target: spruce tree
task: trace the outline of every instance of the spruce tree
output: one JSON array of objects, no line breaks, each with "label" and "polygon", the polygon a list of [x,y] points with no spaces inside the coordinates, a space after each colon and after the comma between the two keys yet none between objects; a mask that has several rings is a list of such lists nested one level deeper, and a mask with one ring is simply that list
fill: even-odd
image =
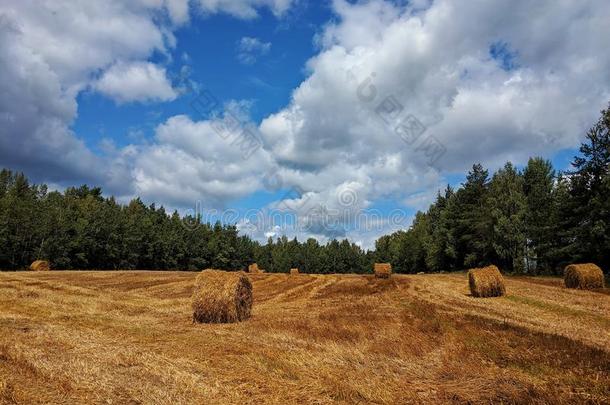
[{"label": "spruce tree", "polygon": [[503,270],[510,272],[523,272],[525,268],[525,249],[526,245],[525,222],[527,202],[523,190],[523,178],[509,161],[505,166],[494,174],[490,184],[490,191],[488,195],[489,212],[491,217],[492,229],[491,239],[493,248]]},{"label": "spruce tree", "polygon": [[488,188],[489,186],[488,171],[483,168],[481,164],[475,164],[469,172],[462,188],[457,191],[455,203],[455,223],[452,227],[452,236],[455,240],[456,258],[458,267],[462,268],[477,267],[487,264],[491,259],[492,254],[491,239],[491,225],[487,203]]},{"label": "spruce tree", "polygon": [[526,199],[525,232],[527,237],[526,252],[526,263],[529,271],[540,271],[548,273],[552,270],[552,260],[550,255],[557,237],[556,210],[556,206],[553,195],[555,175],[551,162],[540,157],[530,158],[523,174],[523,189]]},{"label": "spruce tree", "polygon": [[608,209],[608,201],[610,194],[610,190],[608,177],[610,173],[610,108],[601,111],[601,116],[594,126],[587,132],[585,141],[580,148],[580,155],[575,157],[573,164],[574,170],[571,174],[571,194],[575,201],[574,206],[574,212],[577,222],[577,227],[573,228],[572,232],[575,255],[574,260],[585,261],[594,261],[607,269],[610,264],[610,213]]}]

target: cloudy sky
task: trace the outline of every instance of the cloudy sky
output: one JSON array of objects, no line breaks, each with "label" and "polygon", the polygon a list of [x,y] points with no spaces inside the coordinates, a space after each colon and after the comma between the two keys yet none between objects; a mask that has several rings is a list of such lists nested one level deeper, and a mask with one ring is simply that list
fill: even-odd
[{"label": "cloudy sky", "polygon": [[58,189],[85,183],[102,186],[105,192],[126,201],[135,196],[185,213],[195,211],[239,225],[241,230],[257,238],[282,234],[325,239],[344,236],[367,247],[381,234],[407,226],[414,211],[427,207],[440,187],[459,184],[470,165],[477,161],[494,170],[508,160],[522,166],[534,154],[551,159],[558,168],[566,168],[585,132],[610,100],[610,2],[603,0],[541,0],[536,2],[513,0],[314,1],[310,0],[0,0],[0,164]]}]

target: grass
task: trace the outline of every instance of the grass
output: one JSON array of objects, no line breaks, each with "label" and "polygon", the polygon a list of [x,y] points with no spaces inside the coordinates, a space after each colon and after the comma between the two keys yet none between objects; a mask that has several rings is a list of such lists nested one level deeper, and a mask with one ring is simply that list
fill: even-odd
[{"label": "grass", "polygon": [[211,325],[191,323],[190,297],[195,273],[162,272],[53,272],[49,273],[0,273],[0,403],[273,403],[384,403],[608,403],[610,399],[610,337],[607,326],[610,321],[610,296],[593,292],[572,291],[531,280],[506,277],[508,297],[481,299],[469,297],[466,275],[393,276],[387,281],[368,276],[252,274],[254,300],[252,319],[236,324]]}]

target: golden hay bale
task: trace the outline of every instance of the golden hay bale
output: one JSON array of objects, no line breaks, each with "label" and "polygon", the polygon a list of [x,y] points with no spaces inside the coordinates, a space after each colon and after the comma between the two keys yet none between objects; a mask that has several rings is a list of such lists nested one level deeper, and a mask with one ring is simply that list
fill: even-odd
[{"label": "golden hay bale", "polygon": [[502,275],[499,270],[494,264],[483,268],[475,268],[468,271],[469,286],[472,296],[477,297],[493,297],[502,296],[506,294],[505,284]]},{"label": "golden hay bale", "polygon": [[299,269],[297,268],[292,268],[291,267],[290,272],[291,275],[295,275],[299,274]]},{"label": "golden hay bale", "polygon": [[566,287],[568,288],[589,289],[604,288],[604,275],[600,267],[592,263],[587,263],[583,264],[571,264],[566,267],[564,273],[564,282]]},{"label": "golden hay bale", "polygon": [[248,270],[249,273],[263,273],[266,271],[264,270],[259,268],[257,264],[258,263],[254,263],[249,265]]},{"label": "golden hay bale", "polygon": [[203,271],[197,276],[192,297],[193,321],[203,323],[227,323],[241,321],[250,317],[252,304],[252,284],[244,272],[228,272],[217,270],[208,269]]},{"label": "golden hay bale", "polygon": [[48,261],[42,260],[35,260],[30,266],[30,270],[35,271],[50,271],[50,264]]},{"label": "golden hay bale", "polygon": [[392,272],[392,268],[390,263],[375,263],[374,265],[374,269],[375,277],[378,278],[389,278]]}]

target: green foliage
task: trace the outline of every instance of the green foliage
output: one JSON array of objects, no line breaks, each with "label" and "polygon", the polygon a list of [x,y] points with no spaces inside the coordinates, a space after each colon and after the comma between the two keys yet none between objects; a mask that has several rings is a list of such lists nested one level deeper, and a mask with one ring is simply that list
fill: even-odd
[{"label": "green foliage", "polygon": [[525,268],[525,256],[526,238],[525,231],[526,199],[523,189],[523,178],[509,162],[495,174],[490,184],[487,203],[492,224],[491,237],[493,252],[504,270],[511,272],[523,272]]},{"label": "green foliage", "polygon": [[291,268],[298,268],[301,273],[319,273],[323,274],[338,273],[364,273],[372,271],[372,262],[366,252],[357,245],[345,239],[341,241],[331,240],[327,245],[320,245],[313,237],[303,243],[299,243],[296,238],[289,241],[285,235],[275,241],[270,237],[266,245],[255,248],[254,261],[262,268],[269,272],[286,272]]},{"label": "green foliage", "polygon": [[23,174],[2,170],[0,174],[0,269],[16,269],[25,268],[36,259],[49,259],[55,269],[172,269],[196,270],[208,267],[227,269],[244,269],[253,260],[255,243],[246,236],[239,236],[235,226],[202,224],[185,226],[185,221],[175,212],[168,216],[163,207],[147,206],[139,199],[135,199],[125,206],[118,204],[112,197],[104,199],[101,189],[84,186],[77,188],[68,188],[64,193],[48,192],[46,186],[30,185]]},{"label": "green foliage", "polygon": [[528,270],[538,270],[548,274],[556,266],[554,252],[560,245],[558,223],[558,200],[563,197],[559,197],[559,181],[555,187],[556,176],[550,161],[539,158],[530,158],[523,174],[523,189],[525,196],[526,209],[525,216],[525,227],[524,231],[527,236],[526,245],[526,266]]},{"label": "green foliage", "polygon": [[489,264],[498,264],[505,272],[559,274],[567,263],[580,262],[596,262],[608,273],[610,269],[610,109],[603,111],[600,119],[588,133],[573,164],[575,170],[569,174],[556,173],[550,162],[539,157],[530,159],[522,174],[509,162],[488,180],[488,172],[479,164],[474,165],[468,174],[465,182],[455,193],[449,186],[443,195],[439,194],[436,200],[425,213],[418,213],[411,228],[381,237],[376,244],[375,256],[378,261],[390,261],[397,272],[408,273],[423,271],[452,271]]},{"label": "green foliage", "polygon": [[575,227],[571,228],[573,232],[569,235],[572,241],[572,252],[577,258],[582,259],[586,258],[599,264],[606,270],[610,264],[610,178],[610,108],[601,112],[601,116],[598,121],[589,131],[586,136],[586,140],[580,147],[580,156],[575,157],[573,164],[575,171],[569,174],[570,188],[570,212],[575,218]]},{"label": "green foliage", "polygon": [[491,259],[491,219],[489,215],[489,207],[487,206],[489,186],[488,172],[479,164],[475,164],[467,175],[465,184],[455,194],[455,223],[452,228],[456,246],[456,265],[460,267],[479,267],[485,265]]},{"label": "green foliage", "polygon": [[183,218],[176,212],[168,215],[163,207],[147,206],[138,197],[125,205],[118,204],[113,197],[105,198],[101,189],[86,186],[68,188],[64,193],[48,192],[46,186],[31,185],[23,174],[2,170],[0,174],[0,269],[23,269],[37,259],[49,259],[55,269],[104,269],[198,270],[209,268],[233,270],[245,270],[250,263],[256,262],[269,272],[288,272],[290,268],[297,267],[304,273],[354,273],[371,272],[373,258],[358,246],[347,241],[332,241],[322,246],[313,238],[303,243],[283,237],[274,242],[271,238],[264,246],[246,236],[239,235],[236,225],[210,224],[202,223],[201,218],[187,217]]}]

